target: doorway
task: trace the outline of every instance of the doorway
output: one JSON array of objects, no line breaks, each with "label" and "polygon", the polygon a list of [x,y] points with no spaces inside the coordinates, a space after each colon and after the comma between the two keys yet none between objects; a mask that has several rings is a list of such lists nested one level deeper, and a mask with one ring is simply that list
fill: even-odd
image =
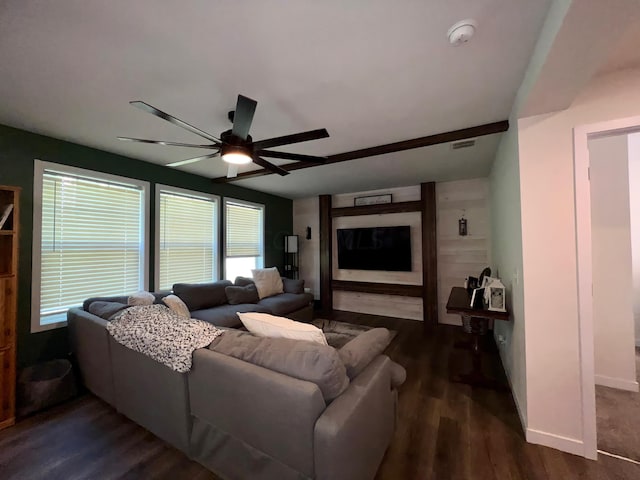
[{"label": "doorway", "polygon": [[[580,319],[580,344],[583,403],[583,421],[585,456],[596,458],[598,453],[615,454],[640,463],[640,420],[634,429],[630,424],[630,419],[640,419],[640,396],[637,383],[635,339],[634,298],[640,303],[640,296],[633,286],[633,271],[631,209],[640,209],[637,199],[640,195],[640,174],[637,187],[630,189],[629,171],[634,178],[635,166],[629,170],[628,155],[628,138],[640,132],[640,116],[578,127],[574,131],[574,158],[579,315]],[[624,158],[615,162],[613,158],[626,148]],[[636,248],[636,261],[640,253],[640,248]]]}]

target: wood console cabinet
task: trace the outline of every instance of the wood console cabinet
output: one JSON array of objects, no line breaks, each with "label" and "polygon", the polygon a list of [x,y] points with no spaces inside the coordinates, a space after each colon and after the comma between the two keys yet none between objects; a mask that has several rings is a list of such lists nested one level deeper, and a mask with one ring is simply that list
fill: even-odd
[{"label": "wood console cabinet", "polygon": [[13,425],[15,421],[16,353],[16,326],[17,292],[18,242],[19,218],[19,199],[20,189],[16,187],[0,186],[0,223],[8,206],[12,205],[11,211],[0,229],[0,429]]}]

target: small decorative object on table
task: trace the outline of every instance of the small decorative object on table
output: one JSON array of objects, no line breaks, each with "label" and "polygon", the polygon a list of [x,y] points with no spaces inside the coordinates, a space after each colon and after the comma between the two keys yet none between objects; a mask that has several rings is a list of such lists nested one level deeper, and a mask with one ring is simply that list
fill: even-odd
[{"label": "small decorative object on table", "polygon": [[490,279],[486,283],[484,290],[484,297],[487,305],[487,309],[491,311],[506,312],[506,294],[505,287],[499,279],[488,277]]}]

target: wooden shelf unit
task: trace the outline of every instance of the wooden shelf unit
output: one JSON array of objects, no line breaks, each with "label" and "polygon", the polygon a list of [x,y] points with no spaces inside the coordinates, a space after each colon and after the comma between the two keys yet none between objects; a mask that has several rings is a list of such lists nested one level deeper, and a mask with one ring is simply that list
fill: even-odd
[{"label": "wooden shelf unit", "polygon": [[20,187],[0,186],[0,214],[8,204],[13,204],[13,209],[0,231],[0,429],[13,425],[15,421],[16,353],[17,282],[18,254],[19,207]]}]

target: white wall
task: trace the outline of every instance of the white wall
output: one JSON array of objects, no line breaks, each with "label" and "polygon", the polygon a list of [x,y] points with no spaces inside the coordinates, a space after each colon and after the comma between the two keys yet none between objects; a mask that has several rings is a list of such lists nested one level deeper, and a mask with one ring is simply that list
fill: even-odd
[{"label": "white wall", "polygon": [[[522,242],[519,171],[518,130],[513,125],[509,131],[504,133],[500,143],[490,176],[490,197],[492,240],[492,254],[493,264],[507,290],[507,308],[511,313],[509,322],[495,322],[494,335],[504,337],[504,343],[498,342],[501,359],[511,386],[512,394],[524,429],[527,425],[527,394],[525,344],[525,335],[522,269]],[[510,119],[511,125],[518,124],[516,120]]]},{"label": "white wall", "polygon": [[[319,246],[319,197],[311,197],[303,199],[297,199],[293,201],[293,235],[299,235],[299,278],[305,280],[305,287],[310,288],[315,299],[320,299],[320,287],[319,283],[320,273]],[[311,226],[311,239],[306,239],[306,228]]]},{"label": "white wall", "polygon": [[631,233],[632,255],[633,289],[633,312],[635,324],[635,338],[636,346],[640,346],[640,133],[636,133],[628,135],[629,165],[629,183],[630,205]]},{"label": "white wall", "polygon": [[573,130],[575,126],[640,115],[640,70],[628,70],[595,79],[573,103],[569,109],[560,112],[518,120],[522,231],[526,365],[527,393],[527,436],[541,442],[541,436],[557,441],[554,446],[581,454],[583,441],[581,397],[576,255],[575,215],[573,169]]},{"label": "white wall", "polygon": [[[463,286],[465,277],[472,276],[478,277],[485,267],[493,267],[491,263],[491,230],[489,218],[489,184],[486,178],[436,183],[437,242],[438,296],[438,315],[439,323],[461,325],[460,315],[446,314],[446,303],[452,286]],[[464,215],[467,220],[468,236],[458,235],[458,221]]]},{"label": "white wall", "polygon": [[636,381],[632,285],[632,268],[629,191],[629,163],[627,134],[589,140],[592,247],[594,347],[595,384],[635,391],[639,388]]}]

